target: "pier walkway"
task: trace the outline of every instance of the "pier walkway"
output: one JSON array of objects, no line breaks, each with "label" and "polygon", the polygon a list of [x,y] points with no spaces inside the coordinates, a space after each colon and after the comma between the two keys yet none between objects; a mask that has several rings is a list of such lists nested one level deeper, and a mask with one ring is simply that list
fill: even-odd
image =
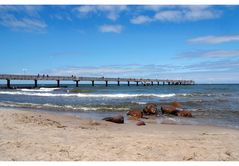
[{"label": "pier walkway", "polygon": [[32,80],[36,88],[38,85],[38,81],[42,80],[47,81],[56,81],[57,88],[58,87],[60,87],[60,81],[74,81],[77,88],[79,85],[80,81],[86,81],[91,82],[92,86],[94,86],[96,81],[99,82],[105,82],[105,86],[109,86],[109,82],[113,82],[116,83],[119,87],[121,82],[126,82],[130,87],[130,83],[134,82],[137,87],[140,83],[145,86],[146,85],[154,85],[154,84],[158,85],[162,84],[163,85],[167,84],[168,85],[192,85],[196,83],[192,80],[178,80],[158,79],[153,79],[133,78],[118,78],[98,77],[89,77],[73,76],[75,75],[69,76],[59,76],[39,75],[22,75],[4,74],[0,74],[0,80],[4,80],[8,81],[6,83],[8,88],[11,88],[11,80]]}]

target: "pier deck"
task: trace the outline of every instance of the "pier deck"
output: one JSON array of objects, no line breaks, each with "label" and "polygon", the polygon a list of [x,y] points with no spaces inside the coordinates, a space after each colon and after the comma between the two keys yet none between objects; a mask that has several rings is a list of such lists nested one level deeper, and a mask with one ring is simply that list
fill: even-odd
[{"label": "pier deck", "polygon": [[100,77],[89,77],[73,76],[75,75],[69,76],[59,76],[39,75],[22,75],[4,74],[0,74],[0,80],[6,80],[7,82],[7,87],[10,88],[11,86],[10,81],[13,80],[33,80],[34,82],[35,87],[37,87],[39,85],[37,84],[39,80],[52,81],[56,81],[57,85],[57,87],[60,87],[60,81],[73,81],[76,83],[76,87],[78,87],[80,81],[91,81],[93,87],[95,85],[95,81],[101,81],[105,82],[105,85],[108,86],[109,82],[114,82],[118,84],[116,85],[120,85],[120,82],[126,82],[128,85],[129,87],[130,83],[130,82],[134,82],[138,87],[139,83],[140,83],[144,85],[154,85],[155,82],[158,85],[162,84],[165,85],[165,84],[172,85],[192,85],[196,83],[192,80],[179,80],[159,79],[153,79],[133,78],[120,78]]}]

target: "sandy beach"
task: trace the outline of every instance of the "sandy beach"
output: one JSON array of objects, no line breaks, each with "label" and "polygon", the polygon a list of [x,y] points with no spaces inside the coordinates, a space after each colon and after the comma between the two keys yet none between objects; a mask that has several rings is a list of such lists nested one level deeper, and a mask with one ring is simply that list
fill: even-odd
[{"label": "sandy beach", "polygon": [[146,126],[136,126],[135,122],[124,124],[115,124],[110,122],[82,119],[77,117],[55,114],[57,113],[36,112],[8,109],[0,109],[0,160],[5,161],[20,161],[24,160],[37,161],[63,161],[67,160],[74,161],[162,161],[183,161],[191,160],[195,161],[202,160],[210,161],[213,160],[217,161],[226,160],[239,160],[239,130],[218,127],[206,126],[182,125],[177,125],[157,124],[152,120],[146,120]]}]

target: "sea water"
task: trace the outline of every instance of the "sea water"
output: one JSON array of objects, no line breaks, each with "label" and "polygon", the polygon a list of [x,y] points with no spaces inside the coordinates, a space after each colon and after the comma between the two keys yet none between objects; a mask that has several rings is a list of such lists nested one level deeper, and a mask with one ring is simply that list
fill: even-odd
[{"label": "sea water", "polygon": [[[48,88],[44,87],[35,89],[18,88],[14,89],[0,89],[0,107],[15,108],[22,108],[31,110],[46,111],[51,111],[64,114],[70,114],[95,119],[100,119],[106,116],[120,114],[125,115],[128,110],[135,109],[143,109],[146,103],[157,103],[159,112],[161,106],[174,101],[180,102],[186,110],[192,111],[193,118],[188,118],[160,115],[156,120],[159,124],[161,123],[203,125],[212,125],[236,128],[239,128],[239,85],[233,84],[215,84],[213,85],[206,84],[202,85],[158,85],[148,86],[138,85],[140,86],[132,85],[128,86],[124,85],[119,86],[115,85],[110,85],[106,88],[105,85],[96,85],[93,87],[89,85],[80,85],[79,89],[83,90],[83,93],[75,93],[70,91],[75,89],[74,85],[64,85],[64,87],[58,88]],[[23,87],[30,85],[22,85]]]}]

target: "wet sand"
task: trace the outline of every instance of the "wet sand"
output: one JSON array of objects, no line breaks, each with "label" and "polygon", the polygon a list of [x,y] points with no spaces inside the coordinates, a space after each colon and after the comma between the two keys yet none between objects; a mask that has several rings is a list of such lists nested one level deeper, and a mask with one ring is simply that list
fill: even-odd
[{"label": "wet sand", "polygon": [[126,124],[115,124],[110,122],[82,119],[78,117],[62,115],[53,113],[24,111],[20,110],[0,109],[0,161],[20,160],[41,161],[63,161],[67,160],[74,161],[150,161],[180,161],[185,160],[202,161],[209,161],[213,160],[217,161],[226,160],[239,160],[239,130],[220,127],[188,125],[176,125],[158,124],[153,120],[146,120],[146,126],[136,126],[134,121]]}]

